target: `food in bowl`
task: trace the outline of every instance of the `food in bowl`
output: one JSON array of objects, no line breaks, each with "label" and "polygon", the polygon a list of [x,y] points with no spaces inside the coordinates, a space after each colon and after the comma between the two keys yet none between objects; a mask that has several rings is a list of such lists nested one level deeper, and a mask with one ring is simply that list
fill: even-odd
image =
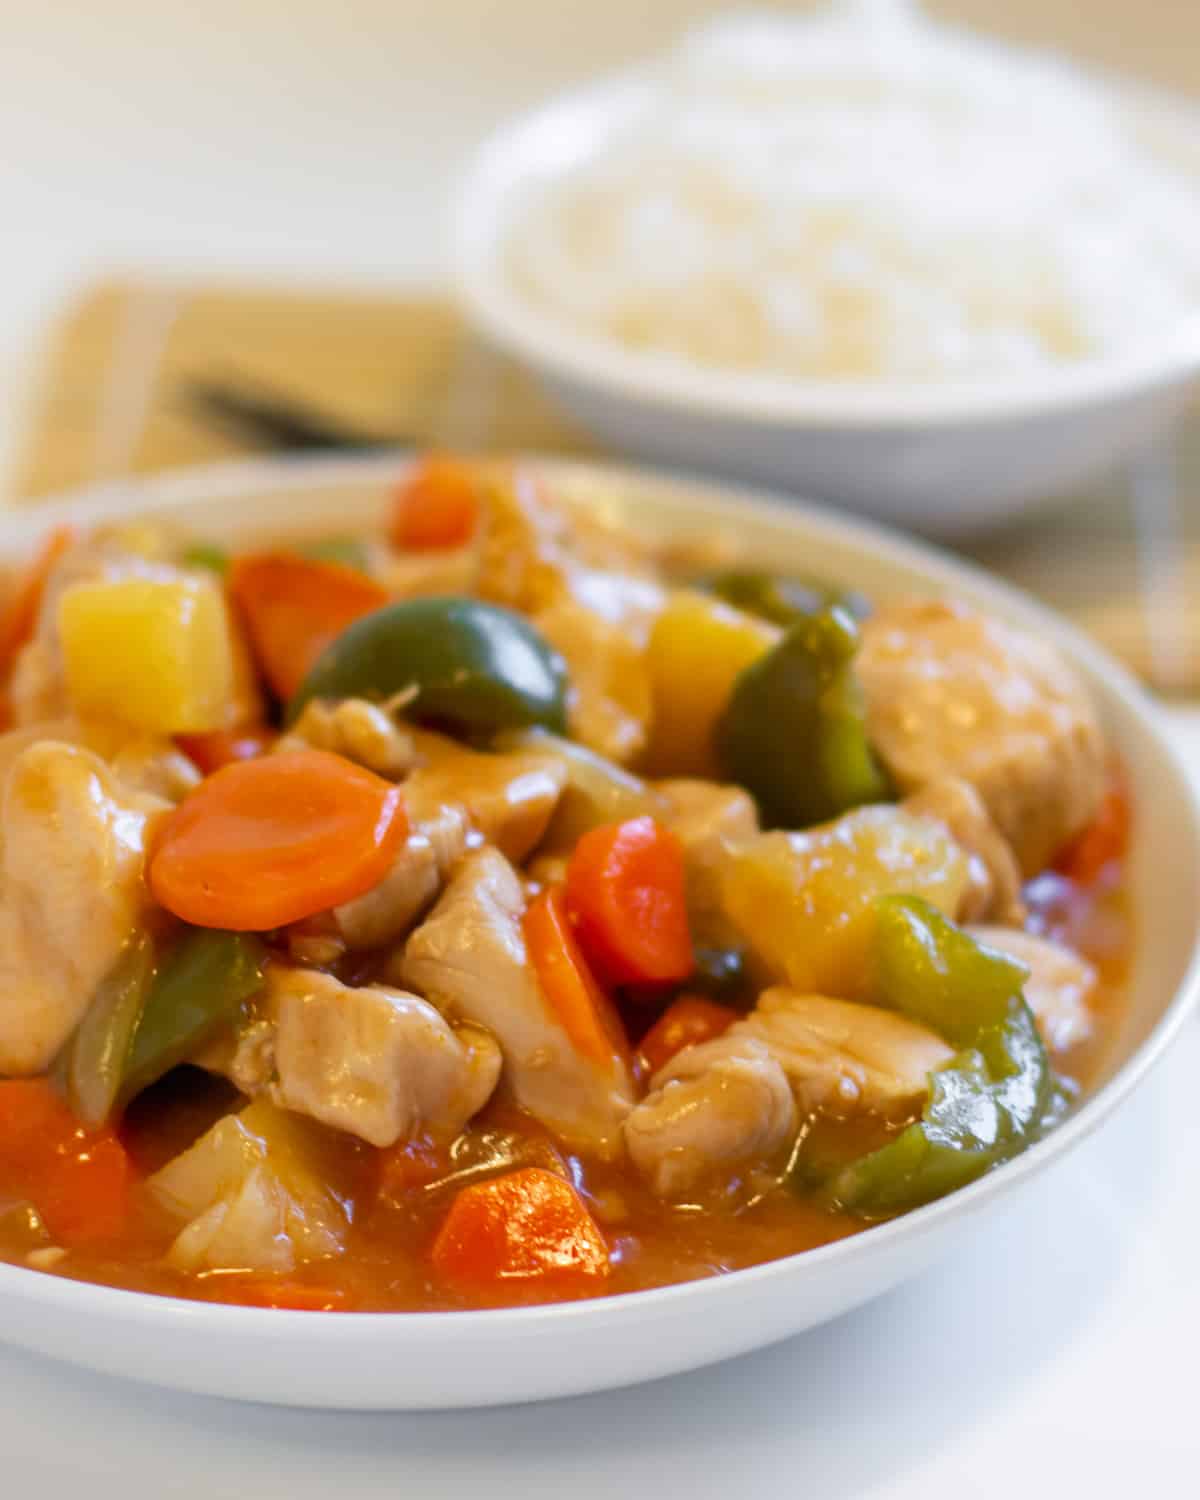
[{"label": "food in bowl", "polygon": [[528,311],[551,324],[653,364],[802,382],[925,382],[1010,378],[1166,340],[1200,307],[1200,196],[1194,175],[1148,142],[1118,95],[1064,61],[991,42],[926,19],[906,0],[856,0],[813,16],[735,15],[703,28],[643,75],[602,131],[565,141],[517,193],[507,219],[507,275]]},{"label": "food in bowl", "polygon": [[1128,803],[1088,696],[1052,648],[955,600],[868,601],[850,578],[788,581],[661,548],[563,507],[534,469],[431,458],[399,483],[386,527],[367,535],[293,539],[234,555],[149,525],[55,535],[11,591],[2,622],[12,727],[0,742],[7,980],[0,1022],[0,1255],[10,1261],[117,1286],[258,1306],[409,1311],[572,1299],[708,1276],[826,1243],[937,1197],[1008,1161],[1055,1124],[1094,1075],[1119,1014],[1130,942],[1123,871]]}]

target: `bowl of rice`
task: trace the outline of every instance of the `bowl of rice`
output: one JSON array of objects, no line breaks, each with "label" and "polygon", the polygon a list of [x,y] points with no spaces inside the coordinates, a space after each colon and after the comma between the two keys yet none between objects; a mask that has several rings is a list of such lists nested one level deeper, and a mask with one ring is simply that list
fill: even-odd
[{"label": "bowl of rice", "polygon": [[458,287],[468,316],[488,339],[534,368],[564,407],[607,443],[645,459],[799,491],[901,524],[951,536],[994,524],[1108,470],[1163,432],[1188,404],[1200,367],[1200,113],[1187,104],[927,20],[903,0],[850,0],[818,15],[736,14],[689,35],[666,57],[560,97],[499,132],[478,151],[460,195],[454,239]]}]

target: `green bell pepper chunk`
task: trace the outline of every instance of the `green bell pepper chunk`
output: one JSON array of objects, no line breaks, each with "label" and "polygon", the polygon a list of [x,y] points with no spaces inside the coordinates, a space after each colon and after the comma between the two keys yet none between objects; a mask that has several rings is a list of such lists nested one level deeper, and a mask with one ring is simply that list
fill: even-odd
[{"label": "green bell pepper chunk", "polygon": [[99,987],[73,1038],[65,1060],[63,1083],[73,1112],[83,1125],[95,1129],[106,1123],[115,1110],[130,1057],[131,1047],[153,975],[154,952],[151,940],[145,934],[128,947]]},{"label": "green bell pepper chunk", "polygon": [[930,1076],[930,1096],[921,1117],[887,1145],[854,1161],[833,1176],[828,1192],[838,1206],[870,1219],[886,1217],[927,1203],[970,1182],[1024,1150],[1048,1128],[1065,1103],[1023,992],[1025,966],[974,941],[927,903],[916,897],[891,896],[878,899],[875,951],[879,997],[885,1003],[940,1032],[960,1052]]},{"label": "green bell pepper chunk", "polygon": [[304,558],[315,561],[336,563],[366,573],[369,565],[368,549],[361,539],[351,536],[329,536],[298,545],[295,549]]},{"label": "green bell pepper chunk", "polygon": [[786,628],[837,604],[855,618],[864,619],[871,611],[870,602],[857,591],[825,583],[815,579],[792,577],[751,570],[727,569],[706,576],[699,581],[701,587],[739,609]]},{"label": "green bell pepper chunk", "polygon": [[262,988],[265,948],[254,935],[194,928],[185,935],[157,973],[149,989],[134,1032],[122,1078],[119,1103],[124,1104],[190,1056],[225,1025],[236,1020],[245,1001]]},{"label": "green bell pepper chunk", "polygon": [[737,947],[724,948],[700,947],[694,951],[695,970],[682,987],[689,993],[698,993],[714,1000],[737,1008],[748,1009],[753,1003],[753,995],[745,953]]},{"label": "green bell pepper chunk", "polygon": [[766,823],[793,829],[823,822],[862,804],[888,800],[892,794],[891,782],[875,759],[867,739],[862,694],[852,666],[859,634],[851,616],[839,605],[794,623],[779,643],[740,674],[717,729],[717,751],[727,774],[754,794]]},{"label": "green bell pepper chunk", "polygon": [[227,574],[231,560],[228,550],[218,544],[201,541],[196,541],[185,547],[181,555],[180,561],[185,567],[206,569],[222,577]]},{"label": "green bell pepper chunk", "polygon": [[466,597],[411,598],[385,607],[354,622],[321,654],[289,706],[288,717],[292,721],[310,699],[360,697],[385,700],[407,692],[413,695],[404,705],[405,715],[467,734],[489,735],[500,729],[539,725],[559,733],[566,733],[567,676],[564,662],[526,619],[506,609]]}]

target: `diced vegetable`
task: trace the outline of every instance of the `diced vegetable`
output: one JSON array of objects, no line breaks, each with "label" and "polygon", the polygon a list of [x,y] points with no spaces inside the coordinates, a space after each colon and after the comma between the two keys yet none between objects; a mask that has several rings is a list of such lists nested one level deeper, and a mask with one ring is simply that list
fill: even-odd
[{"label": "diced vegetable", "polygon": [[939,1031],[961,1052],[930,1076],[931,1096],[921,1118],[889,1144],[851,1164],[835,1175],[829,1190],[837,1204],[871,1219],[903,1212],[944,1195],[1019,1153],[1039,1136],[1062,1101],[1032,1014],[1021,995],[1025,966],[974,941],[926,903],[914,898],[892,897],[878,901],[874,951],[879,999]]},{"label": "diced vegetable", "polygon": [[686,994],[676,999],[643,1037],[638,1050],[638,1056],[644,1076],[651,1076],[687,1046],[711,1040],[719,1036],[741,1017],[739,1012],[698,995]]},{"label": "diced vegetable", "polygon": [[317,561],[291,553],[245,555],[234,560],[229,577],[229,590],[244,621],[258,662],[269,686],[282,702],[291,699],[320,655],[352,623],[383,608],[391,598],[383,586],[360,571],[335,562]]},{"label": "diced vegetable", "polygon": [[65,590],[59,602],[58,619],[68,694],[76,714],[110,720],[158,734],[206,731],[226,725],[235,693],[235,663],[231,624],[220,584],[214,578],[198,575],[161,578],[140,577],[79,583]]},{"label": "diced vegetable", "polygon": [[480,484],[476,470],[467,462],[433,454],[413,468],[394,494],[388,531],[395,547],[409,551],[447,550],[462,546],[471,540],[478,528],[480,513]]},{"label": "diced vegetable", "polygon": [[0,1081],[0,1166],[7,1184],[14,1186],[35,1205],[55,1242],[71,1247],[105,1243],[119,1236],[128,1218],[134,1171],[126,1151],[111,1130],[85,1131],[51,1082],[46,1078]]},{"label": "diced vegetable", "polygon": [[751,570],[727,569],[700,580],[703,587],[736,608],[786,628],[837,603],[855,617],[863,618],[871,612],[869,602],[855,591],[809,579],[803,579]]},{"label": "diced vegetable", "polygon": [[291,721],[310,699],[357,697],[379,700],[410,693],[404,712],[417,720],[434,722],[465,733],[491,734],[500,729],[537,725],[564,733],[566,718],[566,672],[561,658],[526,620],[511,611],[470,598],[451,596],[408,599],[380,610],[348,627],[317,661],[288,708]]},{"label": "diced vegetable", "polygon": [[143,934],[129,943],[114,969],[103,981],[68,1046],[65,1062],[65,1080],[69,1104],[83,1126],[95,1129],[105,1124],[114,1112],[127,1069],[133,1040],[153,973],[154,952],[151,941]]},{"label": "diced vegetable", "polygon": [[259,1099],[237,1114],[224,1116],[191,1147],[146,1181],[148,1190],[161,1208],[183,1226],[166,1257],[179,1270],[235,1270],[286,1274],[305,1262],[341,1254],[351,1213],[335,1187],[343,1174],[334,1133]]},{"label": "diced vegetable", "polygon": [[561,760],[566,767],[567,781],[541,845],[546,852],[570,851],[581,836],[593,828],[661,811],[663,799],[639,777],[581,745],[543,729],[536,728],[503,732],[495,738],[493,748],[502,752],[543,750]]},{"label": "diced vegetable", "polygon": [[51,532],[19,581],[14,592],[0,616],[0,670],[10,669],[14,656],[32,637],[48,578],[55,564],[75,539],[74,527],[60,525]]},{"label": "diced vegetable", "polygon": [[229,551],[219,544],[196,540],[185,547],[180,556],[180,561],[184,567],[206,569],[220,577],[224,578],[230,568],[231,558]]},{"label": "diced vegetable", "polygon": [[1113,862],[1123,857],[1127,851],[1132,818],[1128,791],[1122,780],[1115,780],[1108,790],[1092,823],[1055,858],[1054,869],[1083,886],[1093,884]]},{"label": "diced vegetable", "polygon": [[234,763],[210,775],[165,819],[149,864],[150,887],[161,906],[197,926],[261,932],[308,917],[360,896],[384,879],[408,833],[400,788],[340,756],[317,750],[306,750]]},{"label": "diced vegetable", "polygon": [[860,808],[830,824],[799,834],[771,833],[758,836],[735,852],[722,872],[721,889],[726,913],[743,937],[762,978],[786,980],[796,991],[849,999],[868,998],[870,983],[870,962],[877,913],[875,897],[892,893],[921,895],[947,914],[956,914],[970,877],[969,859],[941,825],[892,806]]},{"label": "diced vegetable", "polygon": [[562,886],[552,886],[541,892],[528,907],[522,925],[529,958],[543,993],[576,1049],[583,1055],[603,1065],[628,1056],[628,1044],[616,1010],[588,966],[572,931]]},{"label": "diced vegetable", "polygon": [[693,971],[687,979],[688,988],[716,1001],[729,1005],[744,1001],[749,983],[745,954],[737,947],[722,948],[700,947],[695,950]]},{"label": "diced vegetable", "polygon": [[469,1289],[499,1289],[506,1284],[530,1285],[564,1295],[599,1290],[611,1268],[606,1242],[574,1187],[557,1174],[537,1168],[528,1168],[464,1188],[456,1197],[433,1243],[432,1262],[437,1275]]},{"label": "diced vegetable", "polygon": [[242,933],[202,930],[187,933],[159,969],[140,1008],[119,1079],[119,1094],[124,1103],[201,1049],[204,1043],[239,1016],[244,1002],[263,987],[265,952],[258,940]]},{"label": "diced vegetable", "polygon": [[300,556],[313,561],[333,563],[363,572],[367,571],[369,564],[369,553],[364,541],[354,536],[329,536],[300,544],[296,549]]},{"label": "diced vegetable", "polygon": [[693,956],[688,924],[683,855],[678,839],[650,816],[644,816],[622,823],[603,826],[582,835],[568,862],[565,886],[566,906],[585,955],[602,979],[613,985],[668,985],[682,982],[693,970]]},{"label": "diced vegetable", "polygon": [[176,736],[176,743],[201,772],[208,775],[226,765],[254,758],[267,752],[276,739],[276,732],[264,726],[246,726],[238,729],[212,731],[202,734]]},{"label": "diced vegetable", "polygon": [[778,628],[704,594],[687,590],[674,592],[653,626],[647,652],[653,690],[653,715],[646,764],[652,774],[666,776],[714,776],[718,771],[714,732],[741,672],[775,646],[782,636]]},{"label": "diced vegetable", "polygon": [[889,780],[876,760],[866,737],[864,700],[852,667],[859,639],[851,616],[838,607],[795,624],[775,647],[740,674],[718,728],[718,751],[726,773],[753,793],[766,823],[793,829],[828,820],[858,805],[886,800],[892,794]]}]

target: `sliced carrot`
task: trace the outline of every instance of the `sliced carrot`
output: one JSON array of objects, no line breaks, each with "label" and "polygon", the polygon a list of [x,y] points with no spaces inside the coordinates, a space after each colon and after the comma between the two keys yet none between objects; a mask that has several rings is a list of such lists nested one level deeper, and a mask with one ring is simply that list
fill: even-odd
[{"label": "sliced carrot", "polygon": [[73,1116],[64,1099],[46,1078],[0,1082],[0,1167],[6,1187],[17,1189],[34,1204],[54,1239],[67,1247],[112,1241],[119,1236],[128,1219],[134,1172],[129,1155],[112,1130],[88,1131]]},{"label": "sliced carrot", "polygon": [[574,936],[567,913],[563,886],[554,884],[541,891],[527,909],[522,925],[528,954],[541,989],[577,1051],[601,1064],[628,1057],[628,1044],[621,1021],[611,1001],[594,976]]},{"label": "sliced carrot", "polygon": [[32,637],[48,577],[54,565],[75,539],[75,528],[63,524],[50,533],[18,584],[15,592],[0,616],[0,666],[7,668],[15,655]]},{"label": "sliced carrot", "polygon": [[259,666],[270,688],[282,701],[293,697],[320,653],[353,621],[386,605],[391,597],[382,585],[359,570],[344,565],[280,553],[236,557],[230,570],[228,588],[244,622]]},{"label": "sliced carrot", "polygon": [[241,931],[265,931],[327,910],[364,893],[383,880],[408,832],[399,788],[344,758],[325,751],[308,750],[232,763],[211,774],[165,819],[152,850],[148,877],[154,897],[169,911],[195,925]]},{"label": "sliced carrot", "polygon": [[215,1278],[213,1300],[243,1306],[284,1310],[317,1311],[347,1311],[346,1292],[340,1288],[313,1284],[287,1278],[230,1276]]},{"label": "sliced carrot", "polygon": [[646,1076],[655,1072],[685,1047],[714,1039],[728,1029],[740,1017],[737,1011],[699,996],[681,994],[642,1038],[637,1057]]},{"label": "sliced carrot", "polygon": [[388,535],[397,548],[412,551],[448,550],[463,546],[471,540],[478,527],[480,509],[478,476],[470,462],[443,455],[430,455],[415,467],[394,492]]},{"label": "sliced carrot", "polygon": [[585,954],[602,979],[611,984],[663,985],[683,982],[693,970],[694,962],[687,915],[683,853],[677,837],[649,815],[593,829],[580,838],[569,860],[566,875],[566,904]]},{"label": "sliced carrot", "polygon": [[176,744],[194,763],[201,772],[208,775],[226,765],[254,758],[266,752],[276,739],[275,732],[265,727],[247,726],[237,730],[220,730],[191,734],[180,734],[175,737]]},{"label": "sliced carrot", "polygon": [[471,1288],[497,1287],[505,1283],[539,1283],[562,1294],[597,1289],[611,1269],[606,1241],[574,1187],[559,1175],[539,1168],[527,1168],[466,1187],[455,1198],[432,1246],[433,1269],[446,1280]]},{"label": "sliced carrot", "polygon": [[1093,821],[1054,860],[1055,871],[1082,885],[1092,885],[1110,864],[1124,856],[1128,847],[1132,819],[1129,795],[1123,780],[1115,777]]}]

